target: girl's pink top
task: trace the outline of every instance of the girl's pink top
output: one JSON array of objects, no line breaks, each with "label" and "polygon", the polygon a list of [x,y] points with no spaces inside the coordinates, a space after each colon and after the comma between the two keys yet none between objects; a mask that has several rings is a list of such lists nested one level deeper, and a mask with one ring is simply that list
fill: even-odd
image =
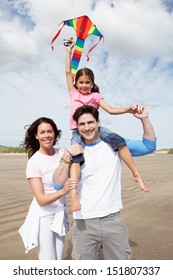
[{"label": "girl's pink top", "polygon": [[88,105],[92,106],[97,109],[99,108],[99,101],[103,98],[100,93],[96,92],[92,92],[89,94],[81,94],[75,87],[74,89],[70,94],[70,108],[71,106],[70,115],[70,130],[78,128],[76,123],[73,119],[73,115],[76,109],[84,105]]}]

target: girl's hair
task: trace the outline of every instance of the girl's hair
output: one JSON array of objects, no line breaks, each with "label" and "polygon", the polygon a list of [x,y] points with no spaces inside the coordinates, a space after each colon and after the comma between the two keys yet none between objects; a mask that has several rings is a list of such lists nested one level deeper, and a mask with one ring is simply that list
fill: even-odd
[{"label": "girl's hair", "polygon": [[88,75],[91,80],[93,84],[93,86],[91,90],[91,92],[99,92],[99,87],[96,85],[94,80],[95,80],[94,74],[92,70],[88,68],[81,68],[83,69],[79,69],[76,74],[75,78],[75,82],[74,86],[77,88],[76,84],[77,84],[78,79],[82,76],[86,75],[87,77]]},{"label": "girl's hair", "polygon": [[61,135],[61,130],[59,129],[57,129],[57,127],[53,120],[49,118],[43,117],[41,117],[35,121],[30,125],[26,125],[25,128],[29,127],[26,132],[25,135],[23,143],[20,145],[23,146],[26,150],[27,155],[28,153],[28,158],[30,158],[35,152],[39,150],[40,147],[39,142],[36,138],[37,130],[38,130],[38,126],[43,123],[47,123],[51,125],[55,134],[55,137],[53,145],[55,145],[58,139],[60,139]]}]

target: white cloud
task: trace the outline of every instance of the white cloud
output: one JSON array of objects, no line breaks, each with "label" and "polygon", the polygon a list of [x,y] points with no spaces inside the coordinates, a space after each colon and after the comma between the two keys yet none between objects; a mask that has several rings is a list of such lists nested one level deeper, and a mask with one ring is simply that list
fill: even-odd
[{"label": "white cloud", "polygon": [[[159,140],[159,146],[162,147],[166,145],[171,146],[173,139],[165,135],[173,135],[171,120],[172,116],[171,112],[173,103],[173,97],[172,93],[173,83],[172,77],[173,71],[173,14],[167,10],[163,3],[159,0],[116,0],[91,0],[87,1],[75,0],[50,0],[31,0],[25,1],[16,0],[7,2],[13,4],[11,9],[5,5],[6,1],[1,1],[0,8],[0,54],[0,93],[1,97],[0,108],[0,116],[1,120],[0,127],[1,134],[0,139],[0,144],[13,145],[18,145],[24,137],[24,125],[30,123],[38,117],[45,115],[53,118],[63,131],[62,145],[69,144],[70,135],[69,126],[69,100],[65,80],[64,66],[65,62],[65,50],[63,44],[63,38],[76,35],[73,28],[65,26],[55,43],[55,51],[51,51],[51,40],[62,25],[58,25],[61,21],[87,14],[104,36],[104,44],[100,43],[90,55],[90,61],[86,62],[85,53],[98,38],[91,35],[86,39],[84,53],[80,65],[89,67],[94,71],[96,79],[105,100],[116,107],[129,105],[137,102],[145,105],[150,109],[153,121],[156,127]],[[123,136],[127,135],[130,126],[132,133],[131,137],[139,137],[141,133],[140,125],[136,126],[136,122],[128,116],[109,116],[101,111],[103,122],[111,126],[116,122],[116,127]],[[160,125],[157,127],[158,122],[164,123],[164,127]],[[164,112],[164,106],[167,113],[166,118]],[[122,123],[125,118],[127,123]]]},{"label": "white cloud", "polygon": [[[147,59],[151,57],[159,55],[163,55],[172,50],[172,44],[173,30],[172,28],[173,14],[169,14],[163,7],[160,1],[156,0],[152,1],[131,1],[116,1],[117,5],[115,9],[111,9],[107,7],[106,3],[102,0],[102,6],[98,4],[97,11],[97,21],[101,24],[104,31],[105,36],[105,40],[111,54],[118,57],[120,56],[122,57],[126,56],[137,59],[135,58]],[[99,18],[99,12],[103,15]]]}]

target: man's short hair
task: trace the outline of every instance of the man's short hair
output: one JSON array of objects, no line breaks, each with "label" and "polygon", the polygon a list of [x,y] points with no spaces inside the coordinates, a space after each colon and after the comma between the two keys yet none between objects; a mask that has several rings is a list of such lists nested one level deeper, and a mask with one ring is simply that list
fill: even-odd
[{"label": "man's short hair", "polygon": [[99,113],[97,109],[92,106],[88,105],[84,105],[81,107],[77,108],[74,114],[73,113],[73,118],[76,122],[77,124],[78,122],[79,117],[83,115],[84,114],[91,114],[95,119],[97,122],[99,119]]}]

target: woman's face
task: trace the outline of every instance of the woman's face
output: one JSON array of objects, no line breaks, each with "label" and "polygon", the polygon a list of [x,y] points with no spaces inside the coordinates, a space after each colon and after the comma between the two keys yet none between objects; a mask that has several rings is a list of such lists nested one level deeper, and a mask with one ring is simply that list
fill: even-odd
[{"label": "woman's face", "polygon": [[78,89],[80,93],[85,94],[90,94],[91,92],[91,88],[92,90],[93,85],[92,81],[90,77],[86,75],[82,75],[82,77],[81,75],[77,81],[76,86]]},{"label": "woman's face", "polygon": [[49,149],[53,147],[55,138],[55,134],[52,126],[48,123],[43,123],[39,125],[37,129],[36,139],[39,141],[40,147],[42,149]]}]

